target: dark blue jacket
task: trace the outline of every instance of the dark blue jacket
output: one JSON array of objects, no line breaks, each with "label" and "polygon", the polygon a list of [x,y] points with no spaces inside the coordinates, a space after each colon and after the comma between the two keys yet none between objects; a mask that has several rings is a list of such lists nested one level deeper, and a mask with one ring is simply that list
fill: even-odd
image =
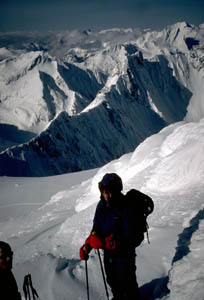
[{"label": "dark blue jacket", "polygon": [[8,270],[0,269],[0,288],[1,286],[0,293],[0,299],[5,300],[9,299],[10,300],[21,300],[21,296],[18,290],[17,284],[13,274],[12,271]]},{"label": "dark blue jacket", "polygon": [[[101,198],[97,206],[93,222],[93,226],[92,231],[96,231],[95,232],[104,243],[106,237],[113,233],[116,243],[116,247],[115,251],[119,253],[125,253],[133,250],[134,252],[136,246],[143,240],[144,236],[138,229],[137,225],[137,221],[136,212],[128,205],[127,205],[125,196],[121,192],[118,195],[114,197],[108,202]],[[113,249],[109,251],[114,251]]]}]

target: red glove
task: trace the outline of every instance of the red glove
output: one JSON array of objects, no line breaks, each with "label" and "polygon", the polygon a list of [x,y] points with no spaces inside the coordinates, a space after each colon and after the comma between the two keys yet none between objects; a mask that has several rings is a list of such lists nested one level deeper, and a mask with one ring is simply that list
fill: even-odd
[{"label": "red glove", "polygon": [[89,256],[90,255],[88,255],[92,248],[91,247],[88,243],[85,243],[80,249],[80,258],[83,260],[88,260]]},{"label": "red glove", "polygon": [[85,243],[80,249],[80,258],[83,260],[88,260],[89,256],[88,254],[89,254],[92,249],[92,248],[97,249],[103,248],[103,245],[101,241],[98,236],[97,236],[95,232],[91,232],[87,239],[86,239]]},{"label": "red glove", "polygon": [[91,233],[87,239],[86,242],[87,243],[92,247],[90,248],[98,249],[103,248],[103,244],[99,237],[96,234],[96,232],[91,232]]},{"label": "red glove", "polygon": [[105,238],[105,249],[112,250],[114,250],[116,247],[116,243],[114,237],[114,236],[115,235],[111,234]]}]

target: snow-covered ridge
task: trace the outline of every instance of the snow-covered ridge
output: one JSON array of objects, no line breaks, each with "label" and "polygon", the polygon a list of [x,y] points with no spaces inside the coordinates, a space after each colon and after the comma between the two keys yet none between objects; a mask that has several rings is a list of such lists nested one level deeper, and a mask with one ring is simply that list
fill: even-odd
[{"label": "snow-covered ridge", "polygon": [[[0,175],[25,175],[36,176],[58,174],[97,167],[134,149],[144,139],[167,125],[184,119],[191,96],[194,95],[198,77],[201,87],[203,81],[199,64],[199,69],[195,66],[192,53],[200,50],[203,42],[203,29],[183,22],[167,28],[160,32],[133,30],[110,30],[98,33],[73,31],[55,34],[51,33],[46,36],[42,44],[42,36],[38,35],[28,36],[20,53],[16,51],[19,46],[9,43],[9,52],[1,51],[4,58],[0,63],[0,89],[1,93],[0,112],[0,122],[4,129],[11,125],[15,126],[22,132],[26,132],[28,138],[31,134],[38,135],[26,144],[8,149],[0,155],[1,166]],[[188,117],[194,111],[194,118],[200,119],[204,113],[201,100],[201,109],[198,116],[193,109],[189,109]],[[2,33],[0,42],[5,48],[5,37]],[[12,137],[7,137],[6,145],[12,144]],[[1,132],[0,139],[4,141],[4,131]],[[16,35],[10,35],[11,42]],[[31,45],[28,40],[33,40]],[[22,34],[21,38],[26,39]]]}]

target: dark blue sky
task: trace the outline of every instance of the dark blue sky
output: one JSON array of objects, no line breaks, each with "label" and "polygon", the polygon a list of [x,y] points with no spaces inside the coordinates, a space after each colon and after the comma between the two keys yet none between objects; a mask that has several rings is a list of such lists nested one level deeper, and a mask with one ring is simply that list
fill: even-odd
[{"label": "dark blue sky", "polygon": [[118,27],[126,28],[131,27],[138,27],[145,28],[149,27],[155,29],[162,28],[167,25],[175,23],[179,21],[185,21],[196,25],[204,23],[204,0],[0,0],[0,31],[18,31],[20,30],[31,31],[35,30],[40,31],[68,29],[75,28],[97,30]]}]

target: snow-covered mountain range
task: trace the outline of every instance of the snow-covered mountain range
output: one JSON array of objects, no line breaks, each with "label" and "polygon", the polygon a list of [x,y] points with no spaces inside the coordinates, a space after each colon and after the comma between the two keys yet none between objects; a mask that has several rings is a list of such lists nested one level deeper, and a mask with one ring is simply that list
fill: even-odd
[{"label": "snow-covered mountain range", "polygon": [[194,98],[201,97],[200,92],[203,86],[204,25],[197,27],[183,22],[170,26],[159,32],[148,30],[127,30],[117,29],[102,31],[98,33],[73,31],[69,32],[43,34],[0,34],[0,41],[0,126],[0,140],[1,144],[0,165],[0,175],[21,176],[42,176],[66,173],[98,167],[128,152],[132,151],[147,137],[157,132],[167,125],[184,119],[189,109],[188,118],[192,120],[197,120],[203,115],[204,107],[200,99],[200,110],[194,109]]}]

